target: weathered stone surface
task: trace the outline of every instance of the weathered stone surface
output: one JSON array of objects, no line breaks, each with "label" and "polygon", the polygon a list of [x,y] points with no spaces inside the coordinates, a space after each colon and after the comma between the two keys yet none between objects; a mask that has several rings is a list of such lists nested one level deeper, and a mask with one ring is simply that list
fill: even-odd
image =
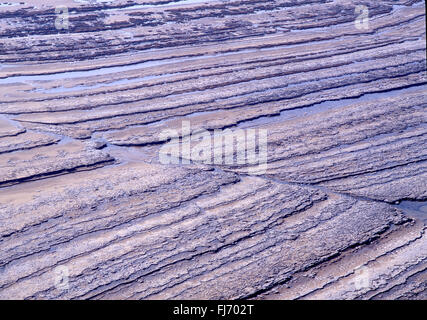
[{"label": "weathered stone surface", "polygon": [[70,142],[65,144],[42,147],[36,149],[26,150],[21,152],[8,154],[0,154],[0,186],[14,184],[27,180],[39,179],[51,175],[61,174],[76,170],[81,170],[105,164],[114,160],[109,155],[102,151],[94,149],[80,142]]},{"label": "weathered stone surface", "polygon": [[352,250],[320,267],[316,267],[307,272],[296,275],[284,286],[279,286],[259,297],[261,299],[391,299],[426,299],[426,279],[427,258],[425,249],[427,245],[426,228],[424,224],[414,224],[390,233],[380,241],[368,245],[363,248]]},{"label": "weathered stone surface", "polygon": [[[64,177],[51,178],[47,183],[34,182],[12,187],[1,196],[2,218],[8,221],[1,232],[4,240],[0,243],[2,267],[0,297],[72,298],[243,298],[284,280],[292,274],[329,258],[351,246],[371,240],[395,224],[400,224],[406,220],[397,210],[384,204],[366,202],[323,193],[317,190],[280,184],[257,178],[246,178],[239,180],[235,174],[210,171],[176,169],[167,173],[161,165],[131,164],[108,169],[104,168],[89,174],[79,173],[68,179]],[[70,268],[71,291],[61,292],[54,287],[54,268],[59,265]],[[81,179],[82,174],[86,176],[84,185]]]},{"label": "weathered stone surface", "polygon": [[44,134],[30,132],[26,132],[15,136],[9,136],[0,138],[0,154],[8,152],[30,149],[42,146],[53,144],[60,141],[60,139]]},{"label": "weathered stone surface", "polygon": [[[114,28],[110,31],[98,30],[102,42],[116,34],[117,47],[128,48],[127,41],[133,41],[133,48],[140,51],[124,60],[121,56],[96,55],[97,59],[83,56],[78,63],[53,63],[30,67],[7,67],[0,71],[0,80],[12,88],[2,95],[1,109],[3,113],[22,114],[15,117],[30,127],[79,138],[89,138],[93,132],[125,128],[132,125],[141,125],[200,112],[220,110],[218,117],[224,109],[236,108],[240,111],[234,122],[277,113],[282,110],[305,106],[332,99],[355,97],[368,92],[377,92],[426,82],[425,73],[424,9],[421,5],[393,10],[390,5],[372,3],[370,14],[377,17],[371,21],[369,32],[354,28],[354,5],[348,1],[334,1],[330,3],[304,5],[275,0],[274,7],[280,9],[271,13],[274,17],[270,24],[271,31],[261,36],[260,24],[252,19],[266,19],[266,13],[257,13],[258,1],[232,1],[228,6],[236,7],[234,15],[220,3],[210,5],[194,4],[172,9],[157,9],[168,16],[156,20],[158,25],[148,28],[162,35],[153,42],[157,48],[167,38],[168,45],[161,50],[140,50],[134,39],[142,32],[145,44],[152,35],[141,24],[131,29],[133,40],[122,36],[122,32]],[[188,22],[184,22],[212,39],[198,47],[190,46],[190,38],[186,38],[186,45],[167,49],[177,38],[172,35],[185,29],[180,22],[178,28],[169,28],[166,36],[162,33],[161,19],[169,20],[177,11],[191,12],[193,6],[209,15],[216,13],[208,19],[189,15]],[[324,26],[319,28],[319,22],[309,22],[305,18],[303,27],[296,25],[298,15],[305,15],[319,6],[326,16],[339,12],[335,20],[323,17]],[[237,32],[224,42],[214,38],[218,35],[205,26],[224,23]],[[79,55],[90,54],[82,48],[91,42],[83,33],[70,33],[60,42],[67,46],[69,41],[84,41],[77,49]],[[155,8],[136,8],[131,15],[144,16],[144,22]],[[37,49],[43,35],[33,37],[33,51]],[[248,19],[246,24],[228,21],[236,15],[241,19]],[[43,59],[60,59],[61,51],[55,50],[56,56]],[[281,10],[282,6],[292,6],[293,18],[286,8]],[[203,41],[199,34],[192,33],[195,41]],[[231,120],[234,116],[225,112],[222,118]],[[46,43],[42,42],[43,51],[48,55]],[[248,32],[247,28],[254,29],[256,24],[257,33]],[[100,50],[99,45],[92,45],[91,50]],[[400,24],[410,21],[402,31]],[[107,12],[115,19],[114,9]],[[219,10],[224,12],[224,17],[217,15]],[[313,32],[311,23],[315,23],[317,27]],[[285,31],[273,30],[279,26]],[[286,27],[286,21],[293,26]]]},{"label": "weathered stone surface", "polygon": [[[392,202],[404,199],[426,200],[427,192],[425,187],[427,154],[424,147],[426,143],[427,103],[426,88],[417,91],[404,93],[397,96],[358,103],[344,107],[287,120],[285,113],[274,122],[263,124],[258,127],[268,129],[268,168],[266,176],[288,182],[324,186],[333,191]],[[236,170],[243,173],[247,171],[246,165],[242,168],[236,165]]]},{"label": "weathered stone surface", "polygon": [[[368,29],[356,28],[358,0],[240,0],[191,2],[155,0],[81,1],[61,1],[69,10],[69,29],[55,29],[57,0],[24,0],[10,5],[0,4],[0,299],[421,299],[427,299],[426,205],[427,193],[426,113],[427,97],[425,19],[425,2],[416,0],[363,1],[369,10]],[[163,134],[167,129],[185,135],[226,128],[230,130],[267,129],[267,171],[257,172],[247,164],[199,163],[183,164],[189,155],[180,154],[180,164],[161,164],[160,152],[170,139]],[[60,271],[66,270],[69,282],[65,288],[56,282]],[[182,130],[183,120],[191,124],[189,132]]]},{"label": "weathered stone surface", "polygon": [[0,138],[15,136],[24,132],[25,132],[25,129],[24,129],[12,124],[8,119],[0,117]]}]

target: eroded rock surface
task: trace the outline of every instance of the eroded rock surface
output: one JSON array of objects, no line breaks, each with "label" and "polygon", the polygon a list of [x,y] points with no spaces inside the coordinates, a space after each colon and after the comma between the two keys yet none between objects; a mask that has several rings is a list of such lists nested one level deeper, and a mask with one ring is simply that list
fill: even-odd
[{"label": "eroded rock surface", "polygon": [[[0,299],[427,299],[426,186],[427,171],[426,134],[427,80],[426,76],[425,3],[418,0],[364,1],[370,15],[367,28],[356,27],[358,0],[300,1],[287,0],[173,1],[52,1],[26,0],[0,9]],[[172,142],[166,132],[174,132],[195,145],[194,135],[227,129],[240,132],[265,130],[267,139],[267,170],[258,170],[252,162],[227,164],[193,160],[192,154],[179,154],[177,164],[161,162],[161,149]],[[69,8],[68,29],[57,29],[55,7],[59,5]],[[67,274],[65,286],[56,282],[61,271]],[[234,149],[223,152],[234,160],[238,155]],[[182,144],[171,144],[173,150],[182,151]],[[209,149],[213,153],[219,149],[213,143]],[[259,152],[261,140],[254,144]]]}]

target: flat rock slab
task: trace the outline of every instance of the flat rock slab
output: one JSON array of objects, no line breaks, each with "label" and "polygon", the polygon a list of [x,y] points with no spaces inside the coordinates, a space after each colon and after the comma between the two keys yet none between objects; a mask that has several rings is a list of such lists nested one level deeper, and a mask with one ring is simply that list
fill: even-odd
[{"label": "flat rock slab", "polygon": [[413,299],[425,300],[427,296],[426,286],[427,278],[426,272],[427,266],[427,257],[425,248],[427,247],[426,226],[422,224],[412,224],[386,235],[378,242],[368,245],[364,248],[357,248],[321,266],[298,275],[285,285],[279,286],[258,297],[260,299],[302,299],[317,300],[346,299],[350,300],[359,299],[384,299],[395,300],[400,299],[404,300]]},{"label": "flat rock slab", "polygon": [[[370,2],[370,28],[367,32],[354,27],[354,4],[350,1],[336,0],[319,4],[308,1],[309,5],[280,0],[268,5],[264,1],[179,4],[175,7],[162,6],[108,9],[109,4],[87,5],[87,10],[76,15],[84,20],[85,12],[91,12],[92,18],[76,32],[62,33],[60,43],[49,36],[49,31],[25,20],[25,27],[32,35],[31,50],[17,57],[10,53],[4,56],[4,61],[16,59],[25,66],[17,64],[0,69],[0,83],[8,87],[0,97],[0,109],[27,127],[78,138],[88,138],[97,132],[115,130],[188,116],[195,113],[217,111],[223,123],[215,121],[205,124],[206,128],[223,127],[262,116],[272,115],[286,109],[307,106],[324,101],[355,97],[367,92],[376,92],[425,83],[424,6],[402,6],[394,10],[391,4]],[[24,41],[11,41],[5,37],[5,47],[11,52],[21,47]],[[322,14],[322,22],[305,18],[314,12]],[[126,144],[142,144],[148,139],[133,137]],[[105,12],[113,30],[106,30],[103,26],[105,17],[100,12]],[[155,11],[156,26],[144,26]],[[30,56],[32,61],[43,58],[43,66],[34,63],[27,67]],[[123,58],[123,51],[130,48],[136,52]],[[84,30],[97,32],[97,37],[85,36]],[[236,109],[241,112],[226,113],[221,117],[221,110]],[[18,28],[19,20],[10,22],[12,29]],[[47,9],[39,4],[38,17]],[[123,36],[123,27],[133,37]],[[180,33],[187,30],[184,44]],[[113,143],[125,143],[115,138],[111,137]],[[57,47],[64,46],[68,56]],[[53,56],[49,49],[52,45],[55,49]],[[95,16],[97,23],[89,27]],[[135,41],[141,36],[145,41]],[[269,28],[263,22],[269,20]],[[150,50],[143,50],[147,44]]]},{"label": "flat rock slab", "polygon": [[[427,101],[424,89],[418,91],[403,93],[398,96],[380,98],[306,116],[302,115],[287,121],[284,114],[275,122],[258,125],[257,128],[268,130],[268,167],[266,173],[260,173],[271,178],[293,183],[323,186],[334,191],[391,202],[407,198],[421,200],[425,199],[427,195],[425,186],[427,154],[424,147],[426,143],[426,113]],[[240,168],[236,165],[236,172],[247,173],[247,166]],[[256,165],[252,171],[256,172]]]},{"label": "flat rock slab", "polygon": [[56,143],[60,141],[60,138],[45,134],[41,133],[30,132],[20,132],[20,134],[15,136],[3,137],[0,138],[0,154],[5,153],[22,150],[35,148],[38,147],[50,145]]},{"label": "flat rock slab", "polygon": [[0,116],[0,138],[15,136],[21,133],[25,132],[25,128],[24,130],[23,128],[13,124],[7,119]]},{"label": "flat rock slab", "polygon": [[[235,174],[222,172],[181,169],[166,172],[161,165],[129,164],[83,173],[76,173],[70,179],[63,176],[8,188],[0,197],[1,218],[8,224],[2,224],[0,290],[0,298],[179,298],[216,299],[245,298],[285,280],[293,274],[319,263],[349,248],[372,240],[395,225],[399,225],[408,220],[399,211],[385,204],[362,201],[324,193],[318,190],[287,185],[251,177],[241,179]],[[55,287],[55,271],[60,266],[69,270],[70,289],[62,291]]]},{"label": "flat rock slab", "polygon": [[76,170],[82,170],[96,166],[105,164],[113,161],[114,159],[104,152],[93,148],[86,144],[81,142],[71,142],[63,144],[42,147],[35,149],[27,150],[19,152],[0,154],[0,186],[15,184],[27,180],[39,179],[51,175],[61,174]]}]

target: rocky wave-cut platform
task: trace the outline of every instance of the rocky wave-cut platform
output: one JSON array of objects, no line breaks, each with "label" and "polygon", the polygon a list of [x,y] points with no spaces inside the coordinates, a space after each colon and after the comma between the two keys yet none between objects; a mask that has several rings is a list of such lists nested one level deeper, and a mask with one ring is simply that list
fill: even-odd
[{"label": "rocky wave-cut platform", "polygon": [[[228,0],[61,1],[69,15],[68,28],[58,30],[55,26],[57,1],[27,0],[0,6],[0,299],[427,299],[427,148],[426,12],[423,0],[363,1],[369,10],[369,26],[365,29],[356,27],[358,1],[348,0]],[[170,142],[163,132],[173,131],[190,140],[190,134],[227,129],[235,132],[250,129],[267,131],[266,169],[250,164],[207,163],[181,154],[176,164],[160,162],[159,152]],[[238,159],[235,150],[224,150],[224,155]],[[186,132],[183,122],[192,125]]]}]

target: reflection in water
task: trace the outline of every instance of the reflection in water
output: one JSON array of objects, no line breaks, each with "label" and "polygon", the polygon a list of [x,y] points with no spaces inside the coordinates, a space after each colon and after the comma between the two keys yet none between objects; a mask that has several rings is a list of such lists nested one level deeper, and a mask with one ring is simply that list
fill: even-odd
[{"label": "reflection in water", "polygon": [[427,221],[427,201],[408,201],[404,200],[406,201],[401,201],[396,207],[403,211],[406,215],[416,220],[423,221],[426,225]]}]

